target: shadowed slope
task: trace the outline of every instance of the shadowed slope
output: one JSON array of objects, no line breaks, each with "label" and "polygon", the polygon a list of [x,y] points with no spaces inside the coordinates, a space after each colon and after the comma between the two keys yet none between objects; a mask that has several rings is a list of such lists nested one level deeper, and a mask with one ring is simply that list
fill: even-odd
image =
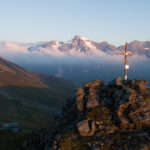
[{"label": "shadowed slope", "polygon": [[7,122],[16,121],[21,122],[22,125],[24,129],[30,129],[42,127],[46,125],[47,126],[51,120],[51,116],[56,112],[57,112],[64,102],[64,100],[70,96],[74,93],[74,89],[76,86],[73,82],[63,79],[39,73],[36,73],[22,68],[2,58],[0,58],[0,123]]}]

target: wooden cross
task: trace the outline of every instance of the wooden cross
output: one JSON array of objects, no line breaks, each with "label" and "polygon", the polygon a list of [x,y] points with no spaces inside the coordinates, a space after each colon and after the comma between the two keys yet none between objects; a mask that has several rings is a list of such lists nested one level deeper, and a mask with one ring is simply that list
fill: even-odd
[{"label": "wooden cross", "polygon": [[130,55],[135,55],[137,54],[128,52],[128,43],[126,43],[125,46],[125,52],[117,53],[117,55],[124,55],[125,57],[124,61],[125,63],[124,76],[124,80],[127,80],[127,69],[129,69],[128,60],[127,56]]}]

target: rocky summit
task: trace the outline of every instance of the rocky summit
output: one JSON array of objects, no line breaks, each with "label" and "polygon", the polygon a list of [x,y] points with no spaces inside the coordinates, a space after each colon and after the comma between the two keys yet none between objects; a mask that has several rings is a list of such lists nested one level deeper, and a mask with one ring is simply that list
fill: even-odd
[{"label": "rocky summit", "polygon": [[66,103],[63,107],[61,112],[57,113],[54,118],[54,124],[50,128],[46,129],[41,129],[32,133],[31,137],[28,140],[24,141],[23,147],[27,150],[149,150],[150,148],[150,88],[147,86],[148,82],[142,79],[129,80],[125,81],[120,77],[106,85],[105,86],[102,80],[96,80],[92,82],[85,83],[83,88],[78,88],[74,99],[68,99]]}]

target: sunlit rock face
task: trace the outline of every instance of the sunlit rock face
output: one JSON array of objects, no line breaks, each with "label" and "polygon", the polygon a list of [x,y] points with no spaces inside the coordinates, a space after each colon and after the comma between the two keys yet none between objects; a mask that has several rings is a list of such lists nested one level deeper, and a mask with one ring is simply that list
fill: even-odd
[{"label": "sunlit rock face", "polygon": [[73,54],[71,51],[77,52],[76,53],[77,56],[77,53],[92,54],[96,53],[95,52],[95,51],[106,52],[111,52],[111,53],[115,51],[115,50],[119,50],[118,48],[106,42],[100,42],[100,43],[92,41],[84,37],[77,35],[72,38],[74,39],[67,41],[69,42],[63,43],[65,42],[56,41],[42,42],[38,44],[32,46],[27,49],[30,51],[40,51],[41,48],[45,48],[50,50],[53,49],[57,49],[61,51],[62,52],[66,53]]},{"label": "sunlit rock face", "polygon": [[[134,40],[136,41],[131,41],[133,42],[129,43],[129,50],[133,52],[135,52],[139,54],[143,54],[147,55],[150,54],[150,41],[144,41],[146,42],[140,41]],[[124,46],[120,46],[119,49],[122,50],[124,49]]]},{"label": "sunlit rock face", "polygon": [[50,148],[54,150],[79,149],[92,150],[99,149],[103,150],[122,149],[134,149],[138,150],[145,149],[150,149],[150,95],[150,88],[147,87],[148,81],[141,79],[129,80],[125,81],[120,77],[106,85],[100,80],[94,80],[94,81],[85,83],[83,88],[78,88],[75,97],[71,99],[69,99],[63,107],[61,112],[55,116],[55,123],[51,128],[37,131],[37,133],[33,134],[28,142],[26,149],[36,149],[40,147],[45,147]]}]

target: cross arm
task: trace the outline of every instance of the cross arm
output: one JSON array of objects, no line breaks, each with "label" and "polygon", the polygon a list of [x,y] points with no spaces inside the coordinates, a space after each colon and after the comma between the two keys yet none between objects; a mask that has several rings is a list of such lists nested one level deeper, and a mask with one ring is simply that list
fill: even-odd
[{"label": "cross arm", "polygon": [[131,53],[127,52],[128,53],[121,52],[119,53],[115,53],[118,55],[137,55],[135,53]]},{"label": "cross arm", "polygon": [[118,53],[115,54],[119,55],[126,55],[126,53],[122,52]]},{"label": "cross arm", "polygon": [[137,55],[134,53],[127,53],[127,55]]}]

